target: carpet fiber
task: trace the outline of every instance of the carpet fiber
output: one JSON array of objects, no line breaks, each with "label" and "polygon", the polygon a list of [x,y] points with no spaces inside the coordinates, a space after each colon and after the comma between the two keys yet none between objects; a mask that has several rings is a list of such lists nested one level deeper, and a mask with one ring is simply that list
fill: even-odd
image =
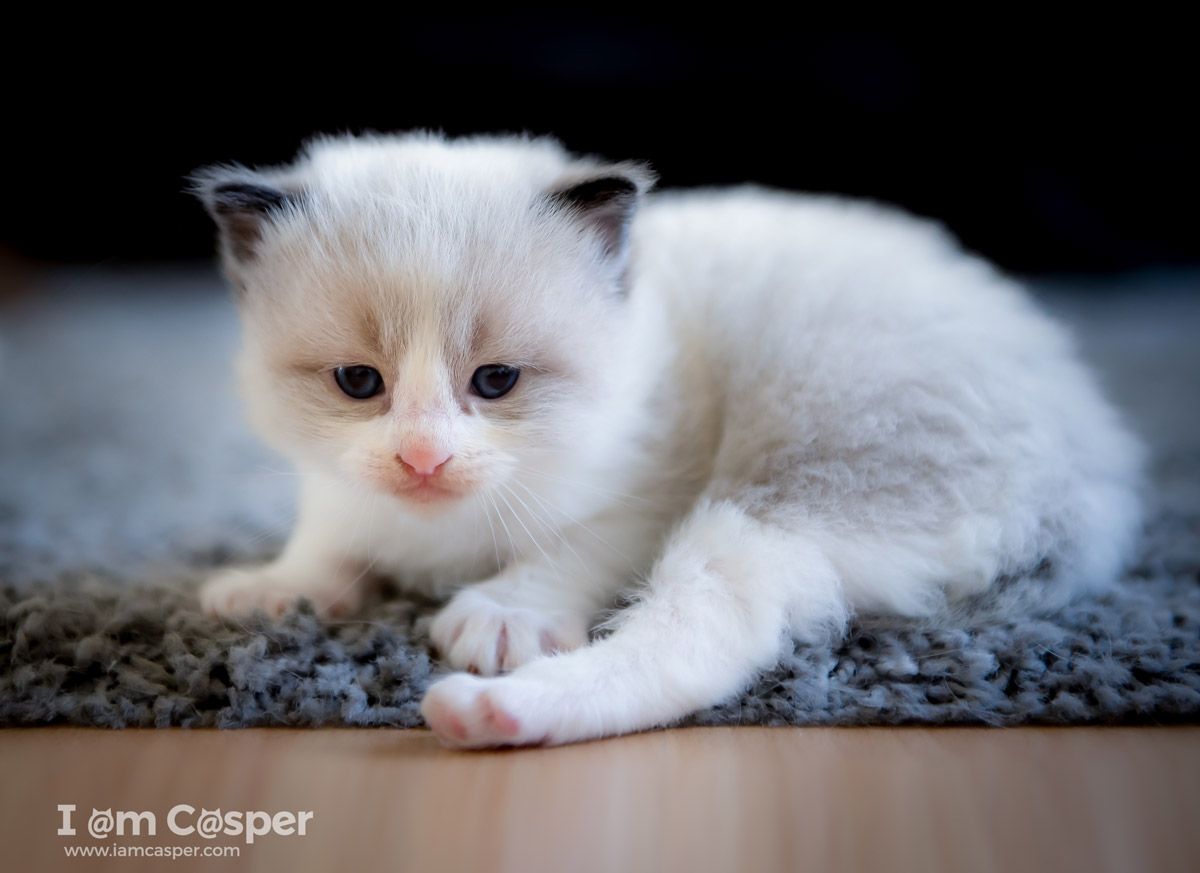
[{"label": "carpet fiber", "polygon": [[[430,659],[426,629],[434,604],[386,597],[351,620],[323,624],[304,609],[277,621],[224,622],[199,615],[194,588],[207,571],[220,564],[264,559],[280,547],[291,518],[295,477],[245,431],[235,400],[229,363],[238,333],[226,295],[209,271],[113,273],[87,272],[50,275],[34,292],[0,308],[0,725],[62,723],[111,726],[420,725],[418,701],[439,667]],[[1084,351],[1154,453],[1150,520],[1141,559],[1117,592],[1080,601],[1055,616],[1010,623],[981,620],[956,628],[891,621],[861,625],[837,647],[798,647],[740,698],[694,716],[696,724],[1094,723],[1200,721],[1200,358],[1200,278],[1184,275],[1133,277],[1104,285],[1041,284],[1039,293],[1076,331]]]}]

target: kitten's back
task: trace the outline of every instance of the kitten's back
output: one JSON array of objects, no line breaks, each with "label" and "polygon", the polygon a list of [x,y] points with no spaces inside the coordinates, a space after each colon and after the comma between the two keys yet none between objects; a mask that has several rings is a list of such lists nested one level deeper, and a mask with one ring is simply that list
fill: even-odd
[{"label": "kitten's back", "polygon": [[[647,293],[663,293],[724,399],[725,434],[717,467],[730,495],[772,514],[784,510],[797,524],[817,522],[845,542],[843,576],[861,608],[924,613],[937,593],[916,582],[925,565],[942,565],[950,599],[980,593],[999,576],[1022,575],[1053,565],[1047,601],[1058,602],[1078,586],[1110,582],[1131,553],[1138,524],[1140,451],[1081,365],[1067,331],[1040,312],[1026,291],[983,261],[962,251],[942,227],[875,204],[746,188],[664,195],[645,209],[636,225],[635,262]],[[900,568],[875,566],[860,536],[866,532],[910,541],[914,567],[911,587]],[[1038,582],[1022,589],[1033,596]]]}]

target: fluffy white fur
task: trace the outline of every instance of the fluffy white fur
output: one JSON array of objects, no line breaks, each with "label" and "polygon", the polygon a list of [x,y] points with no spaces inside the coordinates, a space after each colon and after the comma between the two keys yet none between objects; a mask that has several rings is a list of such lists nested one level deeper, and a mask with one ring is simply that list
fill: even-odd
[{"label": "fluffy white fur", "polygon": [[[261,173],[230,166],[200,173],[196,186],[222,230],[224,264],[237,292],[246,335],[240,369],[249,412],[264,438],[295,461],[303,476],[300,520],[282,556],[265,568],[229,571],[205,585],[201,600],[212,613],[278,612],[307,597],[326,615],[355,609],[368,573],[383,573],[450,599],[431,627],[440,656],[460,671],[430,688],[422,712],[443,741],[458,746],[569,742],[663,725],[736,693],[777,658],[785,639],[819,640],[840,632],[854,613],[938,614],[967,598],[1048,605],[1115,578],[1138,530],[1138,450],[1073,354],[1068,337],[1013,283],[955,245],[937,226],[871,204],[748,188],[642,197],[653,177],[640,166],[573,158],[552,141],[497,137],[451,141],[421,135],[316,141],[293,166]],[[494,401],[470,393],[471,374],[487,363],[521,368],[514,391]],[[387,390],[366,401],[345,396],[331,374],[350,364],[378,368]],[[415,447],[451,459],[427,480],[400,460]],[[589,644],[589,634],[622,593],[632,603],[608,622],[613,631]],[[609,191],[594,202],[563,195],[598,179]]]}]

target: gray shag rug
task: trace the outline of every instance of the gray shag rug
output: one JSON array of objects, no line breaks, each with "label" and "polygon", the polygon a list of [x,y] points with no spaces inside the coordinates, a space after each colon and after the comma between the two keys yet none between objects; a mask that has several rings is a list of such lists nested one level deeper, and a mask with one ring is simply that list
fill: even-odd
[{"label": "gray shag rug", "polygon": [[[290,522],[295,478],[245,431],[235,398],[230,367],[238,330],[227,296],[210,270],[54,273],[32,293],[0,308],[0,725],[72,724],[109,726],[421,725],[418,702],[439,667],[431,660],[426,628],[435,604],[383,597],[353,620],[323,623],[305,609],[280,619],[226,623],[200,615],[194,590],[205,573],[220,564],[264,559],[280,547]],[[1054,616],[1009,623],[983,619],[956,627],[873,621],[834,647],[798,647],[739,698],[694,716],[689,723],[778,725],[1135,723],[1200,721],[1200,343],[1200,276],[1133,276],[1101,283],[1040,283],[1042,299],[1075,329],[1085,354],[1099,368],[1111,393],[1152,447],[1154,491],[1143,555],[1117,592],[1082,600]]]}]

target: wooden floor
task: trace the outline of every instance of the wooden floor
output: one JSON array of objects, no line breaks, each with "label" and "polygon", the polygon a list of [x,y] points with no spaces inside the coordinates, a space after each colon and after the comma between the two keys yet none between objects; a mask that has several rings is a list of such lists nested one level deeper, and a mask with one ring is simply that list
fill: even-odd
[{"label": "wooden floor", "polygon": [[[564,748],[480,753],[446,752],[427,731],[358,730],[124,731],[54,728],[0,731],[0,871],[82,870],[547,871],[732,871],[867,870],[896,871],[1195,871],[1200,869],[1200,727],[1109,729],[694,729],[659,732]],[[167,828],[168,811],[186,803],[175,825],[194,825],[205,810],[262,814],[312,812],[304,835],[269,833],[248,844],[243,835],[177,836]],[[175,860],[66,858],[68,847],[239,848],[238,858]],[[94,810],[113,812],[153,812],[157,831],[95,838],[87,830]],[[60,835],[60,804],[74,804],[73,835]],[[266,817],[243,815],[239,819],[266,828]]]}]

